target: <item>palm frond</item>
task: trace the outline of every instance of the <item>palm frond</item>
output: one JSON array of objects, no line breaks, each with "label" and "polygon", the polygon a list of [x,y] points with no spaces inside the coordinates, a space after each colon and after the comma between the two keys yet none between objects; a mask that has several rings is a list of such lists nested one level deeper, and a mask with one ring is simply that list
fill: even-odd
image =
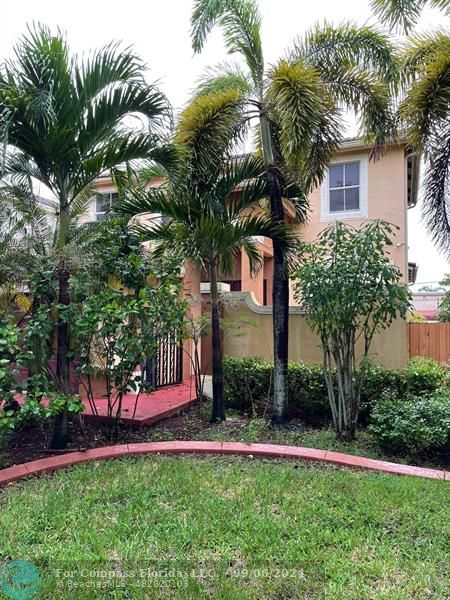
[{"label": "palm frond", "polygon": [[227,49],[230,54],[238,53],[243,56],[250,71],[253,82],[257,89],[261,88],[264,70],[264,64],[260,32],[261,20],[256,0],[195,0],[191,21],[191,36],[194,52],[201,52],[207,37],[216,24],[220,26],[223,32]]},{"label": "palm frond", "polygon": [[441,28],[435,31],[422,34],[417,34],[408,38],[401,57],[401,71],[403,81],[408,84],[422,74],[426,69],[426,65],[432,62],[443,53],[450,52],[450,37],[445,29]]},{"label": "palm frond", "polygon": [[258,157],[254,155],[246,155],[232,158],[225,163],[215,186],[215,194],[221,198],[227,198],[227,218],[231,220],[248,208],[253,207],[262,199],[268,195],[267,180],[266,172],[262,160]]},{"label": "palm frond", "polygon": [[436,131],[429,141],[429,158],[423,186],[424,192],[422,214],[428,231],[433,240],[448,258],[450,251],[450,216],[449,211],[450,185],[450,125],[448,121],[444,126]]},{"label": "palm frond", "polygon": [[358,26],[351,22],[336,26],[326,22],[322,25],[316,25],[302,38],[297,40],[291,53],[291,61],[297,58],[305,61],[315,67],[325,78],[329,79],[328,73],[339,69],[356,67],[370,73],[379,80],[391,84],[399,78],[399,65],[392,43],[387,35],[375,28],[368,26]]},{"label": "palm frond", "polygon": [[198,53],[202,50],[206,42],[207,37],[214,27],[222,14],[226,4],[223,0],[195,0],[191,20],[191,36],[192,46],[195,52]]},{"label": "palm frond", "polygon": [[190,169],[193,176],[197,170],[201,179],[205,180],[210,172],[217,173],[224,156],[230,154],[237,141],[242,130],[242,114],[244,107],[244,96],[235,89],[213,95],[196,97],[181,114],[177,128],[175,141],[185,147],[189,155],[192,164],[196,166],[196,170]]},{"label": "palm frond", "polygon": [[249,96],[254,92],[254,88],[249,79],[248,75],[242,70],[238,64],[221,63],[215,67],[211,67],[207,69],[200,79],[194,91],[194,97],[219,93],[226,92],[230,90],[236,90],[245,95]]},{"label": "palm frond", "polygon": [[87,108],[102,90],[119,82],[127,82],[134,81],[142,83],[144,66],[142,60],[133,52],[131,48],[121,48],[120,44],[116,42],[112,42],[88,55],[80,65],[75,65],[74,70],[75,83],[78,96]]},{"label": "palm frond", "polygon": [[393,29],[397,28],[408,33],[417,23],[425,5],[447,11],[450,6],[450,0],[371,0],[371,8],[375,15],[384,23]]},{"label": "palm frond", "polygon": [[279,140],[281,152],[288,166],[295,170],[298,165],[298,160],[309,141],[327,114],[336,110],[326,88],[322,83],[318,71],[307,64],[298,61],[293,64],[283,60],[269,72],[269,82],[266,94],[266,99],[268,103],[270,118],[276,122],[279,130]]},{"label": "palm frond", "polygon": [[87,107],[80,129],[78,143],[82,155],[89,152],[95,145],[105,141],[110,142],[118,131],[118,128],[125,117],[132,115],[140,115],[146,119],[146,123],[153,133],[163,133],[170,113],[170,106],[165,96],[153,85],[146,85],[142,83],[125,82],[111,88],[107,88],[99,92],[97,96]]},{"label": "palm frond", "polygon": [[439,129],[448,120],[450,109],[450,55],[447,50],[448,45],[442,47],[442,51],[438,53],[428,54],[424,57],[424,61],[420,66],[416,66],[416,71],[419,77],[413,81],[400,108],[400,114],[406,123],[408,136],[411,142],[421,150],[425,149],[427,138],[433,133],[433,129]]}]

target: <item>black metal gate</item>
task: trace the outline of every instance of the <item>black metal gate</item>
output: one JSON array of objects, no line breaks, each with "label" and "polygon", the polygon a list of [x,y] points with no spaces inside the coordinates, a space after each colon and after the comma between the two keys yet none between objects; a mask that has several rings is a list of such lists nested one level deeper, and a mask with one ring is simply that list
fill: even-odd
[{"label": "black metal gate", "polygon": [[147,359],[145,367],[145,378],[148,384],[155,389],[163,387],[182,383],[183,377],[183,355],[182,340],[179,333],[174,333],[158,340],[158,346],[155,354]]}]

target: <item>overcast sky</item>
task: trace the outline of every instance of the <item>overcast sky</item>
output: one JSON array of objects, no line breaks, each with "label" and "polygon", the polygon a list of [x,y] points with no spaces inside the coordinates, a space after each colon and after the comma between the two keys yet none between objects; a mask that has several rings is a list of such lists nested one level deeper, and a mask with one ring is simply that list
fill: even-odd
[{"label": "overcast sky", "polygon": [[[189,21],[193,0],[149,0],[145,1],[125,0],[23,0],[19,2],[10,1],[2,3],[0,22],[0,61],[11,55],[12,48],[19,35],[25,32],[27,24],[37,21],[65,30],[73,51],[82,53],[115,40],[121,40],[128,45],[132,45],[149,66],[149,80],[161,80],[161,86],[176,109],[182,106],[205,67],[216,64],[226,59],[221,36],[217,31],[211,38],[201,56],[194,56],[190,46],[189,31]],[[316,22],[326,19],[337,24],[347,18],[364,24],[370,17],[368,0],[258,0],[263,18],[263,28],[262,33],[266,64],[274,62],[290,44],[295,37],[301,34]],[[420,206],[409,212],[409,232],[410,260],[419,262],[419,282],[438,281],[450,268],[446,260],[433,248],[420,222]],[[420,28],[429,28],[444,21],[441,14],[431,11],[426,11]]]}]

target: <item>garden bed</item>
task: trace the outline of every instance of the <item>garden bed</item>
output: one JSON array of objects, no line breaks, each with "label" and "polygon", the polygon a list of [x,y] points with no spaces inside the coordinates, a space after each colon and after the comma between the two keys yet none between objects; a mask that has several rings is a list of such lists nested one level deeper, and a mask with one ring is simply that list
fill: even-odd
[{"label": "garden bed", "polygon": [[[443,453],[434,456],[412,457],[402,457],[383,453],[379,448],[370,434],[364,429],[360,430],[354,442],[346,443],[337,440],[333,430],[327,427],[317,428],[306,427],[300,420],[294,420],[283,427],[273,427],[269,421],[261,419],[253,419],[231,412],[225,422],[219,425],[210,423],[210,403],[204,402],[187,411],[147,428],[137,429],[127,427],[122,429],[121,437],[116,443],[181,440],[234,441],[249,443],[269,443],[308,447],[329,450],[371,458],[440,469],[448,469],[450,462],[450,455]],[[0,469],[60,453],[48,450],[51,437],[51,426],[46,422],[43,426],[30,425],[12,435],[9,440],[0,450]],[[98,424],[86,423],[82,431],[79,419],[75,418],[71,424],[71,441],[68,450],[76,450],[101,447],[112,444],[106,435],[106,428]]]}]

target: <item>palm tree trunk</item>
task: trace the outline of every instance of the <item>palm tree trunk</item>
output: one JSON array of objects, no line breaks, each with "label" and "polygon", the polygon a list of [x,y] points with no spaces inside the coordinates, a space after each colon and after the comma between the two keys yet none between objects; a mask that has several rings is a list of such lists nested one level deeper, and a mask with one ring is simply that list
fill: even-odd
[{"label": "palm tree trunk", "polygon": [[[273,250],[274,256],[272,304],[273,316],[273,329],[274,383],[273,421],[277,422],[283,422],[287,420],[288,395],[288,350],[289,328],[289,283],[284,256],[278,243],[273,240]],[[269,123],[263,114],[260,119],[263,154],[269,183],[270,208],[272,220],[277,223],[285,221],[285,216],[280,182],[281,174],[276,167],[272,147],[272,140]]]},{"label": "palm tree trunk", "polygon": [[221,345],[220,330],[218,299],[217,270],[216,262],[211,260],[210,267],[210,283],[211,305],[212,346],[212,377],[213,399],[212,422],[225,421],[224,404],[222,351]]},{"label": "palm tree trunk", "polygon": [[[64,315],[61,314],[61,308],[60,308],[57,327],[57,359],[56,372],[58,384],[64,394],[70,394],[70,360],[68,356],[69,350],[69,326]],[[62,449],[66,448],[69,441],[68,422],[67,410],[63,412],[56,416],[54,430],[51,445],[51,449]],[[59,286],[58,295],[58,303],[60,307],[66,307],[70,305],[69,281],[70,277],[69,270],[64,257],[60,255],[60,261],[58,275],[58,282]],[[69,226],[69,207],[67,202],[62,201],[60,211],[60,227],[58,244],[60,252],[64,249],[67,241],[67,234]]]},{"label": "palm tree trunk", "polygon": [[[273,290],[272,294],[274,357],[274,387],[273,420],[279,423],[287,421],[288,395],[288,345],[289,323],[289,282],[287,274],[287,267],[282,250],[277,242],[273,240]],[[284,210],[278,176],[276,169],[269,170],[271,215],[274,222],[284,222]]]}]

